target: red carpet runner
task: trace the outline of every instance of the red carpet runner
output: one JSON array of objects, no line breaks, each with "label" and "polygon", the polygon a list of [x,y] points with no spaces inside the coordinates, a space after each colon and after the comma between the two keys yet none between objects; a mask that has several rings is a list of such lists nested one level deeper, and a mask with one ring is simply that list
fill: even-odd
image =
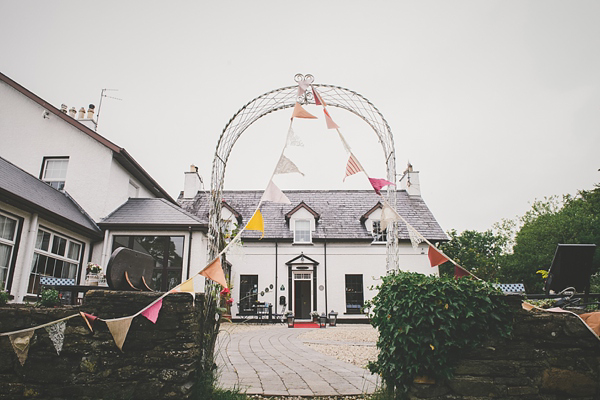
[{"label": "red carpet runner", "polygon": [[319,324],[313,323],[295,323],[294,326],[294,328],[319,328]]}]

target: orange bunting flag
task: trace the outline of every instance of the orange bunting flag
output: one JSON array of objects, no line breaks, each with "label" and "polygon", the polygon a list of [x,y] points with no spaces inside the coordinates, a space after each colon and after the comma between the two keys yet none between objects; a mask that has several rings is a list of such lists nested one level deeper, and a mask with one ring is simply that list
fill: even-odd
[{"label": "orange bunting flag", "polygon": [[461,267],[457,265],[455,265],[454,272],[454,278],[457,279],[467,276],[471,275],[468,271]]},{"label": "orange bunting flag", "polygon": [[292,116],[292,118],[300,118],[313,119],[317,119],[317,117],[313,115],[308,112],[297,102],[296,101],[294,108]]},{"label": "orange bunting flag", "polygon": [[227,288],[227,284],[223,270],[221,264],[220,257],[218,257],[200,272],[200,276],[201,275],[218,283],[225,288]]},{"label": "orange bunting flag", "polygon": [[328,106],[314,87],[312,88],[315,104],[317,105],[321,105],[325,107]]},{"label": "orange bunting flag", "polygon": [[353,175],[359,172],[364,170],[356,158],[351,152],[347,164],[346,169],[346,173],[344,178],[343,181],[345,181],[346,177]]},{"label": "orange bunting flag", "polygon": [[128,316],[130,317],[126,317],[108,320],[104,320],[108,327],[119,350],[123,351],[122,348],[131,324],[133,316]]},{"label": "orange bunting flag", "polygon": [[262,233],[261,240],[264,236],[264,221],[261,212],[257,209],[254,214],[253,216],[247,224],[245,228],[246,230],[250,230],[261,231]]},{"label": "orange bunting flag", "polygon": [[434,247],[430,245],[428,253],[428,257],[430,261],[431,267],[434,267],[444,263],[445,262],[449,260],[449,259],[438,250]]},{"label": "orange bunting flag", "polygon": [[326,109],[323,109],[325,115],[326,123],[328,129],[339,129],[339,126],[335,123]]},{"label": "orange bunting flag", "polygon": [[140,313],[146,318],[153,323],[156,323],[159,313],[162,307],[162,301],[163,303],[162,297],[161,299],[144,310]]}]

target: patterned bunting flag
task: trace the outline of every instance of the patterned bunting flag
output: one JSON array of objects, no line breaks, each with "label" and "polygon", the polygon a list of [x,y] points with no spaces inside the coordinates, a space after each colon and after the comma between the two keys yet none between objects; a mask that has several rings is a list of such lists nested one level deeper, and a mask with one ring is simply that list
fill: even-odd
[{"label": "patterned bunting flag", "polygon": [[228,287],[222,267],[220,257],[218,257],[201,271],[200,275],[204,276],[218,283],[225,288]]},{"label": "patterned bunting flag", "polygon": [[317,117],[313,115],[308,112],[297,102],[296,101],[292,116],[292,118],[298,118],[313,119],[317,119]]},{"label": "patterned bunting flag", "polygon": [[304,144],[300,138],[296,135],[291,126],[289,127],[287,138],[287,145],[289,146],[304,147]]},{"label": "patterned bunting flag", "polygon": [[346,173],[344,178],[343,181],[349,176],[353,175],[364,170],[356,158],[351,152],[346,167]]},{"label": "patterned bunting flag", "polygon": [[282,154],[279,160],[275,170],[274,174],[279,174],[296,173],[296,172],[304,176],[304,172],[303,174],[294,163]]},{"label": "patterned bunting flag", "polygon": [[411,225],[407,223],[406,224],[409,236],[412,246],[415,251],[418,249],[419,244],[425,241],[425,238]]},{"label": "patterned bunting flag", "polygon": [[261,231],[262,233],[261,240],[263,236],[264,238],[264,221],[261,212],[257,209],[252,217],[245,227],[246,230],[250,230]]},{"label": "patterned bunting flag", "polygon": [[384,187],[389,185],[393,185],[395,184],[384,179],[372,178],[368,178],[373,188],[378,195],[381,195],[380,190]]},{"label": "patterned bunting flag", "polygon": [[438,250],[434,247],[430,245],[428,253],[428,257],[430,261],[431,267],[434,267],[444,263],[445,262],[449,260],[449,259]]},{"label": "patterned bunting flag", "polygon": [[326,109],[323,109],[325,116],[326,123],[327,127],[327,129],[339,129],[339,126],[335,123]]},{"label": "patterned bunting flag", "polygon": [[48,334],[59,356],[63,346],[64,340],[64,333],[66,326],[66,321],[62,321],[45,327]]},{"label": "patterned bunting flag", "polygon": [[21,365],[23,366],[27,358],[30,345],[30,341],[35,331],[33,328],[32,330],[20,333],[16,333],[9,336],[10,341],[17,356]]},{"label": "patterned bunting flag", "polygon": [[400,215],[385,201],[381,212],[380,225],[381,230],[387,230],[387,225],[396,221],[400,220]]},{"label": "patterned bunting flag", "polygon": [[159,313],[162,307],[162,302],[163,302],[162,298],[155,303],[141,312],[141,314],[153,323],[156,323]]},{"label": "patterned bunting flag", "polygon": [[287,204],[291,204],[291,202],[287,196],[274,184],[272,180],[271,180],[268,185],[263,194],[261,198],[261,202],[266,201],[277,203]]},{"label": "patterned bunting flag", "polygon": [[116,319],[104,320],[108,327],[119,350],[123,351],[122,348],[131,324],[133,316],[118,318]]}]

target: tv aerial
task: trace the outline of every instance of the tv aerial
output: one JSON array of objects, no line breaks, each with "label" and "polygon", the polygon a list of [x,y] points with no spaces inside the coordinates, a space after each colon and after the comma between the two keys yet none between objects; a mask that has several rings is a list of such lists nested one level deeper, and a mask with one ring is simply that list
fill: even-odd
[{"label": "tv aerial", "polygon": [[118,89],[108,89],[106,88],[101,90],[101,97],[99,103],[96,121],[96,128],[95,130],[96,132],[99,124],[99,120],[101,109],[102,101],[104,97],[117,100],[122,101],[122,99],[105,94],[105,92],[111,92],[118,91]]}]

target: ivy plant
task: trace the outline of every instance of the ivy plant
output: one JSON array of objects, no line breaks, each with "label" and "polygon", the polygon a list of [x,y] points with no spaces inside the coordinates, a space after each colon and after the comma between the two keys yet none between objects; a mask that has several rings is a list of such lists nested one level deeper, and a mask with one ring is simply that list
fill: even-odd
[{"label": "ivy plant", "polygon": [[485,339],[494,334],[506,337],[510,335],[512,318],[510,310],[502,302],[500,292],[491,285],[484,282],[464,278],[457,280],[400,271],[393,272],[382,278],[382,283],[377,287],[378,293],[369,304],[372,309],[371,323],[378,329],[380,334],[377,345],[380,351],[378,359],[368,365],[369,370],[380,375],[384,381],[385,391],[396,398],[401,398],[407,394],[410,387],[417,376],[428,376],[437,379],[447,379],[452,377],[452,363],[463,350],[481,345]]}]

